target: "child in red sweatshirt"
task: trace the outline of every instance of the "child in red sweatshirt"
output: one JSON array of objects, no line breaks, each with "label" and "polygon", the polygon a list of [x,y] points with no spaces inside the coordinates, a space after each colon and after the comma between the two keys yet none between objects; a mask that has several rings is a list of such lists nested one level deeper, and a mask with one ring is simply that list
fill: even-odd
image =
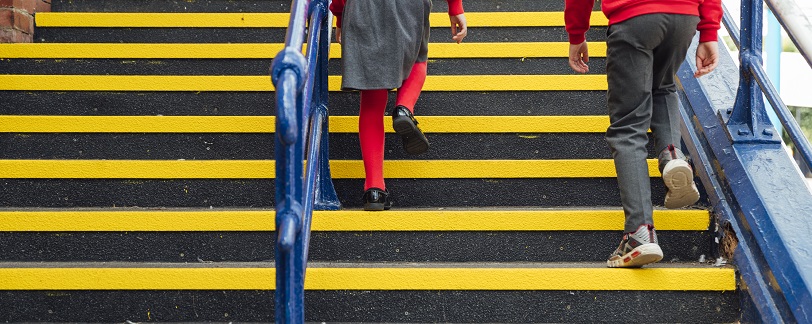
[{"label": "child in red sweatshirt", "polygon": [[[384,143],[383,119],[390,89],[397,89],[396,106],[392,113],[394,131],[403,139],[404,149],[411,154],[422,154],[428,149],[429,143],[413,116],[414,106],[420,94],[426,77],[426,66],[430,26],[429,19],[431,0],[333,0],[329,8],[337,18],[336,40],[342,44],[342,90],[360,90],[359,138],[366,176],[363,197],[365,210],[387,210],[392,204],[383,177]],[[447,0],[451,25],[452,39],[459,44],[467,34],[467,24],[463,13],[462,0]]]},{"label": "child in red sweatshirt", "polygon": [[[610,122],[606,137],[614,159],[621,199],[626,219],[624,234],[619,246],[611,255],[607,262],[608,267],[637,267],[662,260],[663,256],[653,225],[650,180],[646,159],[647,130],[651,128],[655,141],[655,148],[659,155],[659,167],[668,190],[664,204],[668,208],[680,208],[694,204],[700,197],[694,181],[693,170],[680,149],[680,114],[674,74],[684,59],[695,33],[699,31],[699,42],[696,52],[696,78],[709,73],[718,65],[717,33],[722,15],[721,0],[602,0],[602,10],[608,19],[606,69],[608,85],[607,100]],[[565,21],[570,43],[569,64],[575,72],[588,73],[588,48],[585,37],[594,0],[566,0]]]}]

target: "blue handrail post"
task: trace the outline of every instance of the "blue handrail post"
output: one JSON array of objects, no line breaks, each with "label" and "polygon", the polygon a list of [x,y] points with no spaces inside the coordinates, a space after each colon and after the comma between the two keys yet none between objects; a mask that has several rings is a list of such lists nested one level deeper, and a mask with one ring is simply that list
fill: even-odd
[{"label": "blue handrail post", "polygon": [[764,105],[762,92],[752,71],[755,67],[760,68],[762,64],[761,52],[762,48],[761,40],[763,7],[760,0],[741,0],[741,25],[739,57],[740,61],[740,74],[739,87],[734,106],[727,121],[727,130],[733,143],[780,143],[780,138],[770,121]]},{"label": "blue handrail post", "polygon": [[[316,177],[315,201],[314,206],[314,210],[337,210],[341,209],[341,204],[337,196],[331,176],[329,161],[329,122],[326,121],[329,114],[328,106],[329,90],[329,86],[327,66],[328,66],[332,26],[329,19],[330,15],[325,14],[325,22],[320,25],[320,34],[318,50],[319,50],[317,68],[312,72],[317,73],[314,92],[317,99],[316,104],[318,110],[324,113],[325,121],[322,125],[321,138],[320,137],[319,168]],[[314,2],[320,2],[323,9],[327,14],[327,9],[329,5],[329,0],[314,0]]]}]

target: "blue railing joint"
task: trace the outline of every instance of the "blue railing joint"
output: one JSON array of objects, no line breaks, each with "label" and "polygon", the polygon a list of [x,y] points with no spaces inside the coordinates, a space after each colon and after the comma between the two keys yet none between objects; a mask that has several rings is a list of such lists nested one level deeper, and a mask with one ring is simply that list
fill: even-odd
[{"label": "blue railing joint", "polygon": [[282,73],[287,70],[291,70],[295,73],[296,81],[296,89],[300,89],[303,87],[305,78],[307,71],[306,65],[307,61],[300,49],[298,49],[291,47],[286,47],[276,55],[272,62],[271,69],[271,75],[273,84],[278,86],[279,79]]},{"label": "blue railing joint", "polygon": [[326,14],[327,12],[327,0],[312,0],[310,8],[310,15],[313,15],[316,10],[321,11],[321,13]]},{"label": "blue railing joint", "polygon": [[289,251],[294,247],[297,237],[301,231],[301,215],[303,211],[302,206],[297,202],[293,201],[289,206],[283,206],[276,214],[277,239],[280,247],[283,251]]}]

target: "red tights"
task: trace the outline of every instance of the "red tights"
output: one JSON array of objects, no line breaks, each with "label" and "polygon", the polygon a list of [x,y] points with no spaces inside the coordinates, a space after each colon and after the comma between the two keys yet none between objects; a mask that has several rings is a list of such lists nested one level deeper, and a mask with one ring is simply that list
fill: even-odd
[{"label": "red tights", "polygon": [[[383,174],[384,146],[384,126],[383,119],[388,99],[388,89],[378,89],[376,90],[362,90],[360,101],[359,132],[360,143],[366,177],[364,186],[364,190],[375,188],[386,190]],[[413,112],[415,104],[419,96],[426,78],[427,69],[426,62],[416,62],[413,67],[409,76],[397,90],[396,105],[401,105]]]}]

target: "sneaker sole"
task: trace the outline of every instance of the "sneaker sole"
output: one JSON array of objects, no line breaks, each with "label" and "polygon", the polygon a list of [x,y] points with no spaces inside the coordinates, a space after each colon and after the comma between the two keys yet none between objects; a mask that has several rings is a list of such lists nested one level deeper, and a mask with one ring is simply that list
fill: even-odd
[{"label": "sneaker sole", "polygon": [[693,173],[690,166],[687,162],[679,160],[674,161],[682,163],[669,163],[663,171],[663,179],[665,184],[668,188],[665,198],[664,204],[666,208],[673,209],[686,207],[692,205],[698,201],[700,197],[698,190],[694,181]]},{"label": "sneaker sole", "polygon": [[662,250],[658,244],[650,243],[639,246],[616,260],[607,260],[607,266],[611,268],[619,268],[640,267],[644,265],[654,263],[662,260],[663,256]]},{"label": "sneaker sole", "polygon": [[414,155],[425,153],[429,147],[429,143],[422,132],[408,117],[402,116],[393,117],[393,128],[398,135],[402,138],[404,147],[407,153]]}]

